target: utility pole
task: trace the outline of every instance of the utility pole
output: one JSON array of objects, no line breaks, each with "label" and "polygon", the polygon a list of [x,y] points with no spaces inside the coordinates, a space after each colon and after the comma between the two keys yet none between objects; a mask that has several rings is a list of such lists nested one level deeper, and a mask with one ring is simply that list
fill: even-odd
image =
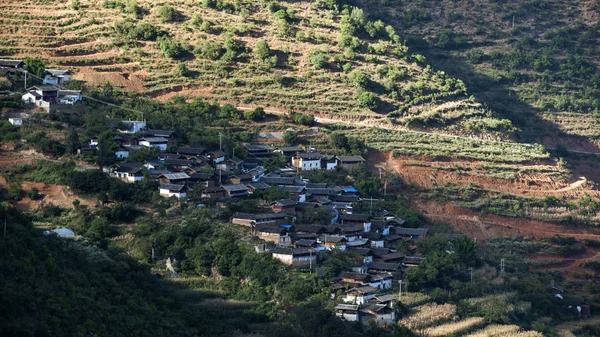
[{"label": "utility pole", "polygon": [[471,288],[473,285],[473,267],[471,267],[469,268],[470,274],[470,278]]},{"label": "utility pole", "polygon": [[501,276],[503,276],[505,271],[505,258],[501,258],[501,265],[500,263],[501,271]]},{"label": "utility pole", "polygon": [[24,81],[24,89],[27,90],[27,75],[28,71],[26,69],[24,72],[25,76]]},{"label": "utility pole", "polygon": [[310,253],[309,262],[309,273],[312,274],[312,250],[309,246],[309,255]]},{"label": "utility pole", "polygon": [[513,14],[512,23],[512,28],[514,28],[515,24],[515,17]]},{"label": "utility pole", "polygon": [[401,280],[399,280],[399,299],[401,298],[402,294],[402,285],[403,281]]},{"label": "utility pole", "polygon": [[219,132],[219,150],[222,151],[222,134],[223,133]]}]

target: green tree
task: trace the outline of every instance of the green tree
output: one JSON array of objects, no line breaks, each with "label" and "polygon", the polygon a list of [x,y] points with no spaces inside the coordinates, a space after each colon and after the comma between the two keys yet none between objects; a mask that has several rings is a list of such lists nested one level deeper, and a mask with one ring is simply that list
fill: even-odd
[{"label": "green tree", "polygon": [[162,23],[167,23],[176,21],[180,18],[180,14],[174,7],[166,5],[165,5],[161,7],[160,8],[158,12],[159,17]]},{"label": "green tree", "polygon": [[329,135],[330,141],[330,143],[333,148],[340,149],[346,149],[348,145],[348,139],[345,134],[337,132],[333,132]]},{"label": "green tree", "polygon": [[264,119],[265,115],[265,113],[264,108],[260,107],[258,107],[252,110],[244,110],[243,114],[245,119],[247,120],[251,120],[256,121]]},{"label": "green tree", "polygon": [[213,249],[215,253],[215,263],[219,273],[225,276],[231,276],[235,269],[241,261],[242,257],[242,253],[237,243],[237,239],[233,233],[229,232],[224,232],[218,239],[213,242]]},{"label": "green tree", "polygon": [[299,140],[298,133],[295,131],[286,131],[283,135],[283,141],[288,145],[295,145],[298,141]]},{"label": "green tree", "polygon": [[359,106],[363,108],[367,108],[371,110],[376,110],[379,104],[378,101],[377,96],[370,92],[365,91],[360,93],[358,98],[359,104]]},{"label": "green tree", "polygon": [[113,138],[113,131],[106,131],[99,136],[97,153],[98,157],[97,160],[97,164],[102,167],[111,165],[116,161],[116,157],[115,153],[118,148],[116,143]]},{"label": "green tree", "polygon": [[25,65],[25,69],[29,72],[39,77],[43,77],[46,66],[44,62],[41,58],[38,57],[34,58],[29,57],[25,57],[24,60]]},{"label": "green tree", "polygon": [[72,128],[67,137],[67,146],[70,153],[73,154],[77,152],[81,145],[80,140],[79,134],[75,128]]},{"label": "green tree", "polygon": [[260,60],[263,60],[267,58],[271,55],[271,50],[266,40],[259,40],[256,45],[255,52],[257,56]]}]

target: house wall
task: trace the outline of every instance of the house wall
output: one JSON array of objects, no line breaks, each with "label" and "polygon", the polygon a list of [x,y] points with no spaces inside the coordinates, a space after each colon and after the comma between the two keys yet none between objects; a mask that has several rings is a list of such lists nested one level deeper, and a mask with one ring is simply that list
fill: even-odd
[{"label": "house wall", "polygon": [[[127,151],[116,151],[115,153],[116,157],[121,159],[124,158],[128,158],[129,152]],[[96,144],[97,146],[97,143]]]},{"label": "house wall", "polygon": [[278,243],[279,241],[280,235],[277,233],[268,233],[258,232],[258,237],[264,240],[269,242]]},{"label": "house wall", "polygon": [[348,321],[357,321],[359,320],[359,316],[358,313],[336,313],[336,317],[337,316],[344,319]]},{"label": "house wall", "polygon": [[23,122],[22,119],[17,119],[9,118],[9,122],[13,125],[22,125]]},{"label": "house wall", "polygon": [[164,197],[173,197],[173,196],[179,199],[186,198],[186,192],[171,192],[167,189],[160,189],[160,190],[159,194]]},{"label": "house wall", "polygon": [[43,80],[43,84],[55,85],[59,85],[69,80],[70,76],[70,75],[53,76],[48,74],[48,75],[45,76]]},{"label": "house wall", "polygon": [[297,256],[293,256],[292,261],[292,265],[295,267],[307,267],[311,265],[311,260],[312,262],[312,266],[316,268],[316,253],[314,253],[314,254],[306,256],[307,255]]},{"label": "house wall", "polygon": [[141,141],[140,140],[139,145],[144,146],[150,148],[158,148],[159,151],[166,151],[167,147],[167,144],[151,144],[147,141]]},{"label": "house wall", "polygon": [[375,294],[363,295],[359,295],[347,294],[342,300],[346,303],[353,303],[359,304],[361,305],[366,303],[367,301],[375,296]]},{"label": "house wall", "polygon": [[30,93],[28,93],[22,96],[22,101],[26,104],[31,104],[35,103],[36,100],[34,95]]},{"label": "house wall", "polygon": [[321,168],[321,161],[320,159],[312,160],[305,160],[300,158],[300,159],[293,158],[292,161],[292,165],[296,167],[298,167],[302,170],[309,170],[307,171],[313,170],[317,170]]},{"label": "house wall", "polygon": [[336,169],[337,165],[337,161],[336,163],[327,163],[327,165],[326,169],[328,170],[332,170]]},{"label": "house wall", "polygon": [[279,254],[273,253],[273,258],[277,260],[286,265],[292,265],[293,261],[292,256],[291,254]]},{"label": "house wall", "polygon": [[379,240],[375,241],[376,240],[371,240],[371,247],[376,248],[383,248],[384,246],[384,242],[383,240]]},{"label": "house wall", "polygon": [[220,163],[224,161],[225,159],[225,157],[219,157],[217,158],[216,158],[213,160],[215,164],[216,163]]}]

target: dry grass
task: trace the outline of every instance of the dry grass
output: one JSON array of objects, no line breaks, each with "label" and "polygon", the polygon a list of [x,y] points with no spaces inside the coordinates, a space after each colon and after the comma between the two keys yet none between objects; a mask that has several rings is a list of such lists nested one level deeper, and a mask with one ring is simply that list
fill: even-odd
[{"label": "dry grass", "polygon": [[447,320],[453,317],[456,312],[456,305],[450,304],[439,305],[437,304],[426,304],[415,308],[415,313],[412,314],[402,319],[400,323],[412,330],[419,330],[432,325],[438,322]]},{"label": "dry grass", "polygon": [[468,330],[482,323],[484,319],[481,317],[471,317],[457,322],[449,323],[429,328],[424,330],[423,335],[429,337],[438,337],[451,335]]},{"label": "dry grass", "polygon": [[418,292],[403,292],[401,297],[395,295],[398,300],[404,304],[410,307],[411,307],[423,304],[429,301],[431,299],[430,298],[427,294]]},{"label": "dry grass", "polygon": [[465,336],[466,337],[493,337],[508,336],[512,336],[520,331],[520,327],[516,325],[489,325],[483,329]]}]

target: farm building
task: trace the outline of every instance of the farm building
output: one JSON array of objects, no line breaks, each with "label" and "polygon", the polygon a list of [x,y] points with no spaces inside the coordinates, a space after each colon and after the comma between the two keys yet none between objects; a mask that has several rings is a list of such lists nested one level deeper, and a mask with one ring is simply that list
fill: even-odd
[{"label": "farm building", "polygon": [[187,189],[186,189],[185,185],[171,184],[163,184],[159,186],[159,194],[164,197],[174,197],[178,199],[181,199],[186,198],[186,193]]},{"label": "farm building", "polygon": [[71,75],[70,71],[69,70],[47,69],[44,71],[44,75],[43,84],[46,85],[52,85],[61,86],[64,82],[69,80]]}]

